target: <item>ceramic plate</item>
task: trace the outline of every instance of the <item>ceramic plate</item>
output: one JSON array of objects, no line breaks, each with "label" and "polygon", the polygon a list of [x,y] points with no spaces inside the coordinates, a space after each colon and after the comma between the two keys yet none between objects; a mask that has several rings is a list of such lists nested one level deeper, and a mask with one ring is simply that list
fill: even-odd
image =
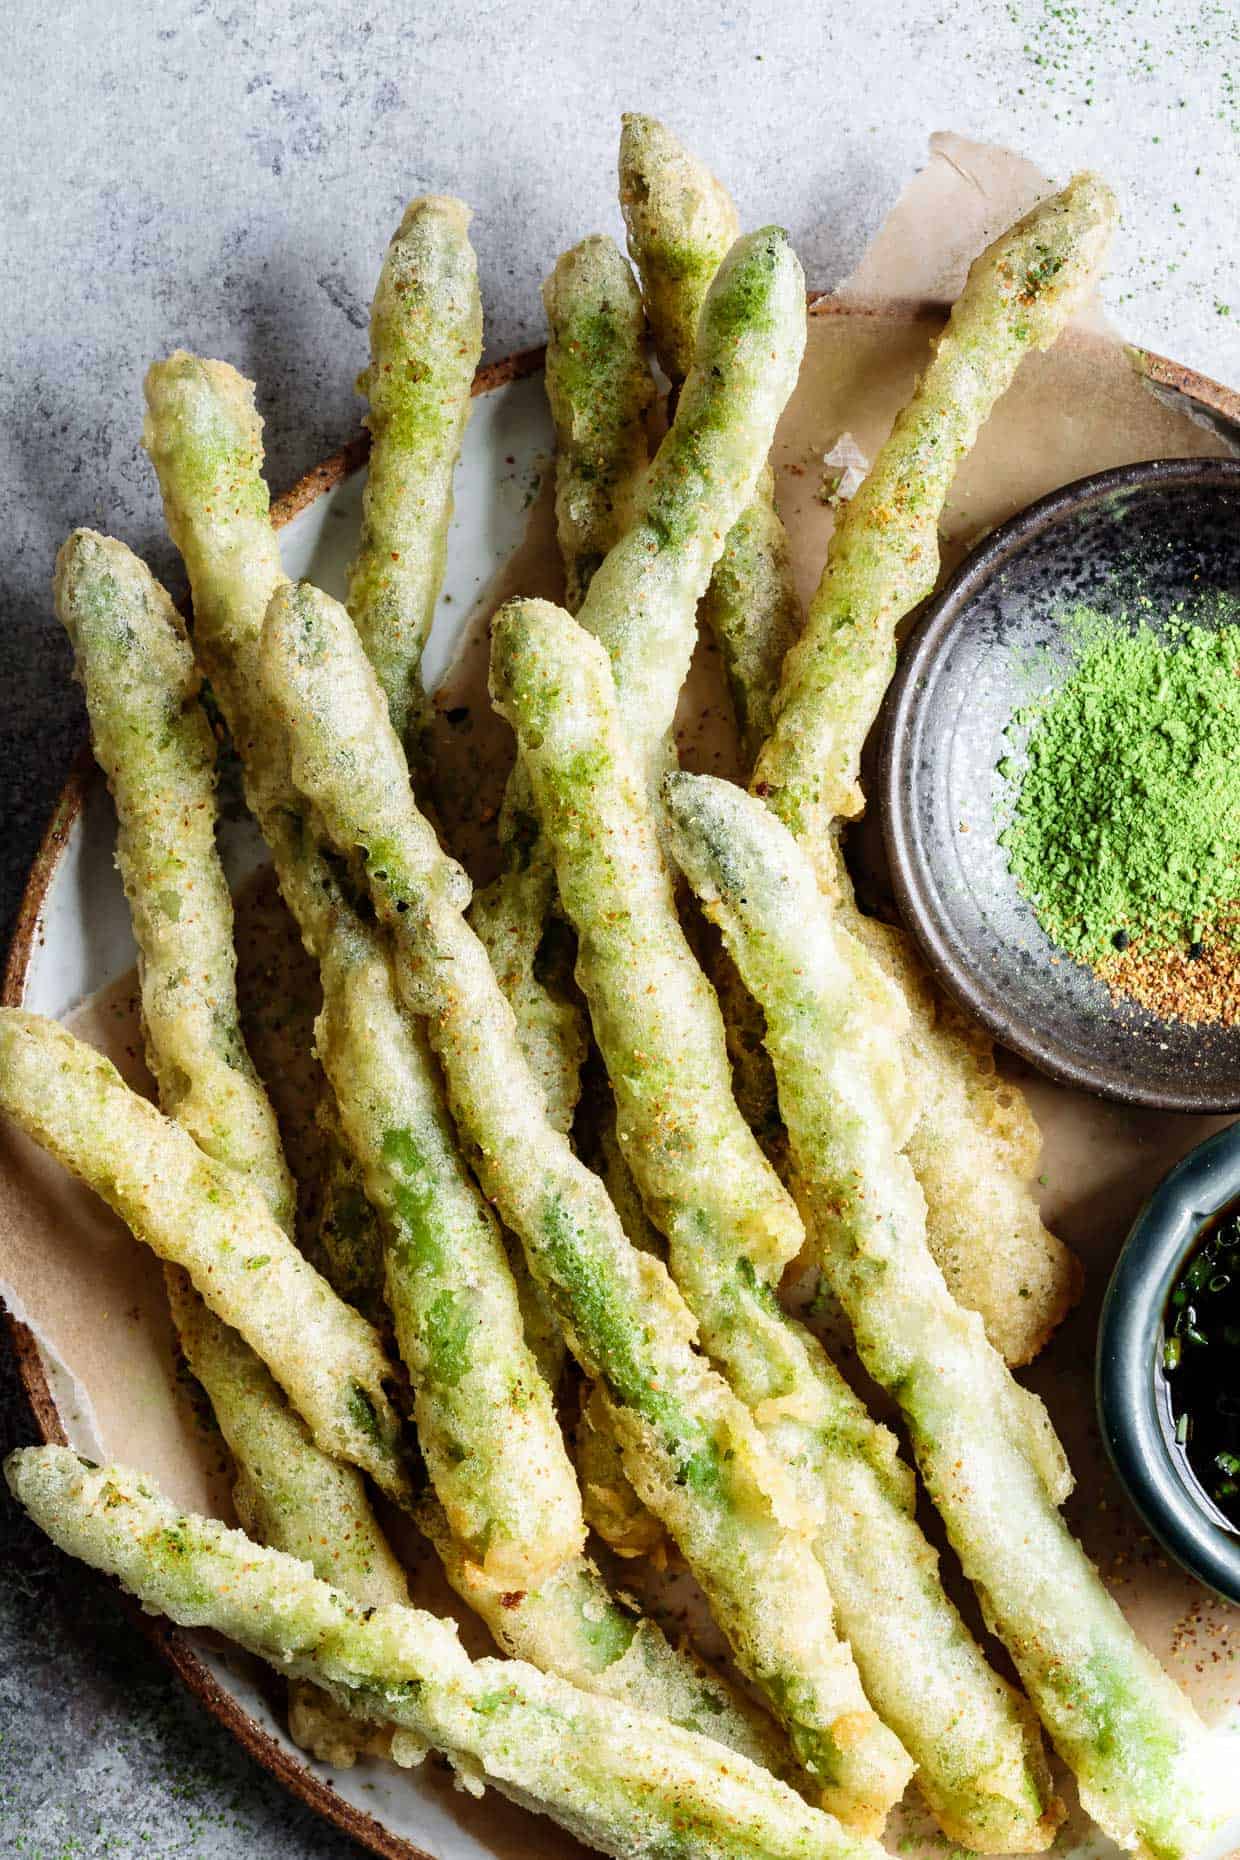
[{"label": "ceramic plate", "polygon": [[[1069,1516],[1143,1633],[1216,1723],[1240,1719],[1240,1638],[1234,1615],[1169,1566],[1141,1533],[1110,1478],[1091,1422],[1090,1371],[1096,1308],[1115,1252],[1136,1207],[1167,1166],[1216,1123],[1120,1110],[1023,1075],[1047,1138],[1043,1183],[1047,1215],[1086,1261],[1087,1297],[1027,1378],[1048,1400],[1079,1477]],[[143,1253],[135,1293],[133,1245],[10,1135],[0,1145],[0,1278],[10,1305],[22,1371],[43,1435],[121,1458],[133,1433],[177,1443],[157,1267]],[[1027,366],[962,475],[945,522],[948,561],[1015,509],[1072,477],[1144,456],[1227,450],[1211,424],[1235,415],[1234,398],[1168,365],[1143,357],[1140,381],[1114,342],[1084,330]],[[369,1763],[343,1773],[309,1763],[289,1742],[269,1679],[217,1641],[155,1625],[151,1630],[188,1684],[258,1758],[331,1820],[392,1860],[570,1855],[579,1851],[552,1828],[488,1795],[482,1803],[457,1793],[434,1763],[407,1774]],[[438,683],[490,610],[500,586],[554,587],[547,478],[552,438],[534,355],[483,375],[458,474],[447,578],[428,652],[428,676]],[[778,484],[803,591],[813,588],[829,529],[821,457],[846,430],[871,455],[923,361],[940,312],[914,306],[888,312],[823,306],[812,321],[805,371],[776,448]],[[126,906],[112,863],[113,821],[103,785],[83,766],[69,783],[32,876],[5,982],[4,999],[65,1018],[126,974],[135,959]],[[309,477],[278,509],[285,568],[340,595],[357,534],[364,446],[358,442]],[[888,1831],[903,1855],[942,1854],[943,1844],[911,1806]],[[1067,1860],[1112,1853],[1075,1811],[1056,1851]],[[225,835],[230,874],[238,881],[261,857],[254,833],[240,825]],[[88,1281],[99,1323],[66,1317]],[[478,706],[477,652],[456,677]]]}]

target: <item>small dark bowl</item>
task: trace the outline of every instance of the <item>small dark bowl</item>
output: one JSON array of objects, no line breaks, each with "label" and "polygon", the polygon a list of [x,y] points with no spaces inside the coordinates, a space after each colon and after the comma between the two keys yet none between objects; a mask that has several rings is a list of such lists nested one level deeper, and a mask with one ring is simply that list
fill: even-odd
[{"label": "small dark bowl", "polygon": [[1237,1123],[1198,1146],[1171,1171],[1138,1216],[1118,1260],[1103,1303],[1096,1366],[1096,1392],[1101,1429],[1109,1453],[1132,1502],[1165,1550],[1193,1575],[1230,1601],[1240,1603],[1240,1533],[1222,1527],[1206,1496],[1196,1489],[1176,1447],[1159,1363],[1162,1355],[1164,1312],[1173,1284],[1207,1221],[1240,1197],[1240,1127]]},{"label": "small dark bowl", "polygon": [[889,698],[881,762],[880,801],[893,886],[902,915],[943,985],[1003,1043],[1055,1078],[1120,1101],[1193,1112],[1240,1110],[1240,1029],[1165,1020],[1133,1003],[1117,1005],[1103,982],[1052,945],[1009,872],[994,815],[1002,791],[995,767],[1008,751],[1003,732],[1015,712],[1061,680],[1071,660],[1056,616],[1079,606],[1116,609],[1140,595],[1157,615],[1208,589],[1240,595],[1240,461],[1187,459],[1136,464],[1078,481],[1039,501],[986,538],[929,605],[904,654]]}]

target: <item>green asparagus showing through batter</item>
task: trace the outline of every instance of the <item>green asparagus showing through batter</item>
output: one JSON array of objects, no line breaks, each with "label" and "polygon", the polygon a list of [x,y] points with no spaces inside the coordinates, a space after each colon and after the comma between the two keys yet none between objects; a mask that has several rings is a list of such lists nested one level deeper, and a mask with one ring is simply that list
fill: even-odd
[{"label": "green asparagus showing through batter", "polygon": [[630,1246],[602,1186],[552,1126],[515,1034],[513,1018],[481,946],[463,918],[470,885],[417,808],[380,689],[343,608],[305,583],[274,596],[264,630],[262,667],[267,695],[286,721],[294,779],[341,854],[360,854],[378,916],[392,937],[399,985],[410,1010],[421,1015],[441,1063],[457,1125],[470,1148],[484,1188],[522,1245],[584,1369],[605,1383],[627,1471],[643,1502],[663,1519],[705,1589],[741,1663],[767,1696],[828,1801],[858,1825],[877,1826],[907,1776],[907,1759],[865,1700],[851,1655],[834,1631],[832,1602],[794,1497],[746,1411],[692,1348],[694,1323],[661,1264]]},{"label": "green asparagus showing through batter", "polygon": [[641,297],[628,265],[611,238],[593,235],[562,255],[542,287],[549,332],[545,371],[546,388],[556,432],[556,531],[564,564],[566,605],[575,614],[600,563],[634,523],[641,479],[648,463],[647,419],[655,392],[645,350],[645,321]]},{"label": "green asparagus showing through batter", "polygon": [[282,1670],[313,1677],[359,1715],[393,1720],[407,1733],[393,1744],[398,1761],[416,1764],[429,1748],[443,1751],[469,1784],[489,1783],[524,1805],[542,1810],[574,1834],[618,1860],[676,1855],[685,1860],[751,1860],[756,1852],[775,1860],[883,1860],[880,1847],[804,1803],[794,1792],[747,1761],[665,1721],[591,1696],[518,1662],[467,1659],[453,1627],[420,1610],[398,1606],[360,1607],[292,1557],[258,1545],[216,1521],[180,1512],[139,1475],[121,1467],[95,1468],[66,1448],[46,1447],[14,1452],[4,1468],[16,1499],[59,1547],[117,1578],[146,1605],[187,1626],[211,1626]]},{"label": "green asparagus showing through batter", "polygon": [[[542,289],[549,330],[544,377],[556,434],[556,533],[564,569],[566,607],[577,613],[600,563],[635,521],[641,481],[650,459],[647,421],[656,392],[646,353],[646,321],[639,290],[626,260],[610,238],[594,235],[561,256]],[[585,1009],[577,992],[564,986],[563,964],[551,972],[542,953],[548,922],[555,927],[554,878],[545,846],[538,840],[533,859],[512,864],[473,904],[469,920],[484,942],[514,1010],[523,1050],[543,1083],[553,1120],[567,1132],[577,1102],[588,1039]],[[591,1403],[594,1424],[581,1423],[574,1436],[574,1451],[587,1521],[618,1553],[629,1556],[663,1541],[662,1526],[641,1505],[623,1473],[620,1454],[598,1402]],[[643,1245],[645,1216],[614,1138],[613,1118],[605,1106],[600,1115],[611,1136],[604,1155],[588,1159],[604,1181],[630,1240]],[[507,950],[501,945],[500,926],[506,926]]]},{"label": "green asparagus showing through batter", "polygon": [[[625,741],[606,651],[563,611],[543,601],[513,601],[499,611],[492,628],[491,692],[498,709],[512,725],[555,865],[562,906],[578,934],[577,975],[616,1095],[617,1134],[651,1220],[669,1239],[674,1273],[693,1308],[692,1281],[701,1278],[702,1305],[716,1304],[719,1252],[733,1252],[740,1238],[752,1272],[769,1285],[799,1252],[805,1239],[796,1207],[734,1106],[718,1007],[679,927],[666,868],[654,842],[654,813],[640,796],[641,779]],[[723,1345],[704,1309],[694,1307],[709,1352]]]},{"label": "green asparagus showing through batter", "polygon": [[[445,1271],[438,1287],[452,1295],[458,1282],[453,1249],[468,1242],[459,1270],[473,1273],[492,1328],[474,1332],[475,1368],[484,1392],[506,1362],[513,1385],[530,1392],[520,1431],[548,1421],[536,1461],[545,1474],[550,1522],[566,1516],[553,1455],[564,1454],[548,1391],[535,1379],[522,1328],[511,1321],[511,1277],[489,1208],[432,1111],[431,1061],[422,1032],[400,1007],[378,934],[356,914],[290,780],[280,727],[264,704],[257,669],[259,607],[283,581],[262,479],[260,430],[250,386],[225,365],[181,355],[151,373],[147,443],[157,464],[169,519],[190,569],[200,650],[208,634],[216,688],[235,741],[246,743],[246,792],[273,851],[282,891],[330,991],[321,1032],[329,1064],[353,1029],[363,1030],[373,1051],[361,1079],[370,1079],[380,1051],[400,1056],[402,1070],[381,1081],[386,1098],[422,1107],[418,1119],[375,1129],[376,1096],[353,1095],[350,1075],[337,1068],[338,1114],[347,1104],[356,1140],[365,1152],[365,1176],[389,1222],[385,1264],[388,1300],[404,1325],[408,1367],[457,1369],[451,1354],[431,1356],[418,1332],[428,1321],[419,1300],[428,1293],[428,1246],[435,1243]],[[466,1483],[434,1448],[448,1441],[431,1430],[428,1471],[441,1488],[436,1536],[450,1579],[505,1644],[530,1660],[614,1696],[676,1716],[774,1767],[787,1766],[773,1728],[763,1728],[731,1688],[690,1653],[673,1647],[651,1624],[635,1625],[590,1564],[579,1555],[516,1607],[515,1593],[492,1586],[470,1545],[476,1517]],[[483,1460],[494,1466],[493,1494],[518,1470],[508,1407],[483,1400],[460,1432],[475,1477]],[[491,1519],[488,1540],[511,1565],[518,1547],[510,1518]],[[427,1384],[426,1403],[446,1417],[463,1420],[458,1387],[439,1390]],[[455,1496],[454,1516],[467,1538],[453,1541],[441,1505]],[[533,1477],[522,1508],[527,1523],[538,1524]],[[636,1645],[642,1658],[623,1658]]]},{"label": "green asparagus showing through batter", "polygon": [[328,941],[322,968],[325,1003],[316,1034],[325,1069],[339,1087],[340,1113],[386,1231],[386,1289],[400,1347],[415,1387],[415,1419],[437,1500],[418,1511],[453,1586],[484,1620],[501,1648],[571,1681],[703,1731],[780,1773],[788,1773],[791,1758],[772,1724],[688,1649],[675,1648],[651,1622],[637,1622],[578,1548],[583,1533],[580,1507],[545,1383],[524,1348],[522,1320],[494,1216],[461,1163],[420,1033],[395,1002],[387,954],[355,922],[342,924]]},{"label": "green asparagus showing through batter", "polygon": [[909,1154],[928,1199],[931,1241],[958,1297],[983,1313],[993,1339],[1013,1362],[1033,1356],[1072,1302],[1079,1277],[1069,1254],[1042,1226],[1030,1183],[1037,1170],[1037,1130],[1020,1094],[1005,1084],[1002,1104],[988,1048],[970,1040],[944,1008],[906,940],[853,914],[834,829],[836,821],[860,812],[860,753],[894,668],[897,624],[934,587],[939,565],[938,525],[957,467],[1026,354],[1051,346],[1095,284],[1116,218],[1115,200],[1099,178],[1084,173],[1006,232],[978,257],[921,379],[856,494],[841,506],[804,636],[788,655],[777,700],[775,727],[756,764],[753,785],[807,849],[829,894],[838,895],[853,927],[904,990],[913,1011],[905,1058],[922,1115]]},{"label": "green asparagus showing through batter", "polygon": [[684,937],[645,786],[626,749],[606,653],[561,610],[533,601],[506,605],[492,627],[492,689],[497,706],[513,725],[555,860],[561,901],[578,934],[578,976],[616,1095],[617,1134],[651,1216],[668,1237],[671,1272],[700,1325],[703,1345],[758,1420],[813,1521],[815,1545],[868,1696],[917,1763],[919,1782],[947,1834],[973,1848],[994,1853],[1043,1850],[1063,1813],[1051,1790],[1040,1739],[1025,1705],[990,1669],[937,1582],[936,1558],[913,1519],[912,1479],[889,1432],[875,1423],[809,1333],[782,1314],[774,1294],[781,1268],[805,1239],[794,1207],[734,1101],[719,1006]]},{"label": "green asparagus showing through batter", "polygon": [[452,478],[469,412],[472,383],[482,346],[482,313],[475,257],[468,237],[469,209],[453,197],[423,196],[411,202],[389,246],[371,308],[371,362],[358,384],[369,400],[370,459],[364,492],[361,540],[349,583],[348,605],[386,693],[395,729],[413,745],[425,721],[420,664],[442,581],[452,507]]},{"label": "green asparagus showing through batter", "polygon": [[1045,1465],[1031,1449],[1027,1397],[988,1342],[980,1318],[956,1305],[926,1244],[923,1199],[906,1155],[890,1080],[892,1048],[877,1061],[866,993],[857,987],[859,953],[835,923],[809,863],[790,835],[760,803],[723,781],[676,774],[667,786],[675,856],[709,912],[719,922],[744,978],[761,1003],[807,1223],[824,1269],[852,1324],[863,1363],[900,1403],[925,1483],[993,1629],[1005,1643],[1058,1752],[1073,1771],[1086,1809],[1120,1845],[1156,1860],[1196,1854],[1222,1813],[1221,1776],[1211,1776],[1211,1743],[1190,1705],[1137,1639],[1058,1513]]},{"label": "green asparagus showing through batter", "polygon": [[191,1137],[126,1086],[112,1063],[57,1024],[18,1008],[0,1008],[0,1107],[41,1146],[102,1197],[134,1233],[166,1262],[182,1265],[216,1315],[236,1328],[272,1371],[324,1451],[362,1467],[398,1504],[412,1501],[399,1421],[388,1392],[395,1374],[373,1329],[338,1298],[302,1257],[253,1186],[200,1151]]},{"label": "green asparagus showing through batter", "polygon": [[[703,304],[714,276],[739,229],[737,211],[723,186],[665,126],[651,117],[632,114],[623,117],[619,159],[620,197],[628,228],[630,253],[637,268],[657,355],[674,388],[678,388],[691,366]],[[801,609],[792,573],[787,535],[774,505],[774,480],[768,466],[759,479],[754,497],[731,527],[702,602],[702,613],[719,646],[733,702],[745,769],[750,769],[772,726],[774,698],[783,661],[801,628]]]},{"label": "green asparagus showing through batter", "polygon": [[672,383],[682,383],[694,362],[703,305],[720,265],[740,233],[739,215],[726,190],[659,120],[636,112],[623,115],[619,155],[619,193],[626,224],[630,252],[639,275],[659,362]]},{"label": "green asparagus showing through batter", "polygon": [[396,1004],[388,955],[370,930],[345,917],[322,942],[318,952],[325,1004],[316,1027],[316,1045],[335,1097],[346,1141],[363,1170],[366,1192],[384,1224],[386,1290],[399,1348],[413,1381],[419,1443],[454,1536],[491,1586],[508,1593],[536,1587],[581,1550],[585,1529],[576,1482],[554,1415],[551,1394],[524,1340],[522,1319],[497,1224],[461,1159],[424,1038]]},{"label": "green asparagus showing through batter", "polygon": [[59,551],[55,580],[55,606],[74,648],[76,670],[86,696],[93,746],[115,802],[118,818],[117,861],[135,926],[148,1061],[159,1085],[162,1109],[187,1130],[204,1152],[254,1182],[281,1226],[291,1230],[295,1197],[272,1110],[246,1049],[237,1012],[231,898],[215,846],[216,743],[198,697],[200,679],[182,620],[163,588],[123,543],[78,530]]}]

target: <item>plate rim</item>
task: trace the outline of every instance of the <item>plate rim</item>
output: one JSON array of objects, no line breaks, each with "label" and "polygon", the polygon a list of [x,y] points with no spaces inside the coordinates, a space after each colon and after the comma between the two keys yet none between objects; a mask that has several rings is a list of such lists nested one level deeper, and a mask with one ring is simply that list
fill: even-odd
[{"label": "plate rim", "polygon": [[[331,1784],[274,1739],[217,1680],[184,1631],[146,1612],[112,1578],[106,1578],[130,1620],[209,1714],[228,1730],[242,1748],[307,1807],[384,1860],[436,1860],[430,1854],[342,1797]],[[93,783],[102,779],[87,739],[77,752],[34,857],[21,894],[0,985],[0,1005],[20,1007],[47,892]],[[1125,344],[1125,351],[1135,371],[1158,388],[1176,391],[1213,416],[1240,426],[1240,393],[1189,367],[1141,347]],[[0,1316],[41,1442],[68,1445],[34,1333],[0,1300]],[[361,467],[369,456],[370,434],[363,428],[271,501],[272,523],[278,530]],[[951,306],[940,300],[925,298],[871,301],[808,293],[809,314],[816,317],[843,316],[879,321],[944,321]],[[472,397],[493,392],[539,371],[545,359],[545,344],[521,349],[479,368],[472,385]]]}]

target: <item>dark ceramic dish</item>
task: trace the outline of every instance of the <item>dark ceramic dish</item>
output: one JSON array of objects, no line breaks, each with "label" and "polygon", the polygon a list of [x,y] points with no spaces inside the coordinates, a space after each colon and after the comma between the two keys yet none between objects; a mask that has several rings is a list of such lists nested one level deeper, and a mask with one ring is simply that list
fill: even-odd
[{"label": "dark ceramic dish", "polygon": [[1240,1110],[1240,1031],[1164,1020],[1135,1005],[1117,1006],[1103,982],[1054,948],[1008,870],[994,813],[1004,791],[995,767],[1011,748],[1003,733],[1014,713],[1063,678],[1070,652],[1056,617],[1082,605],[1114,612],[1139,596],[1157,615],[1208,590],[1240,595],[1240,461],[1186,460],[1141,463],[1075,482],[1035,504],[985,539],[932,602],[903,656],[887,710],[880,785],[883,824],[895,893],[902,914],[945,987],[1002,1042],[1054,1077],[1124,1102],[1195,1112]]},{"label": "dark ceramic dish", "polygon": [[1104,1441],[1129,1496],[1162,1546],[1194,1575],[1233,1602],[1240,1602],[1240,1534],[1222,1526],[1208,1499],[1196,1487],[1176,1445],[1161,1371],[1164,1313],[1171,1288],[1206,1222],[1240,1197],[1240,1125],[1234,1125],[1201,1144],[1171,1171],[1138,1217],[1122,1251],[1104,1301],[1099,1334],[1096,1375],[1098,1409]]}]

